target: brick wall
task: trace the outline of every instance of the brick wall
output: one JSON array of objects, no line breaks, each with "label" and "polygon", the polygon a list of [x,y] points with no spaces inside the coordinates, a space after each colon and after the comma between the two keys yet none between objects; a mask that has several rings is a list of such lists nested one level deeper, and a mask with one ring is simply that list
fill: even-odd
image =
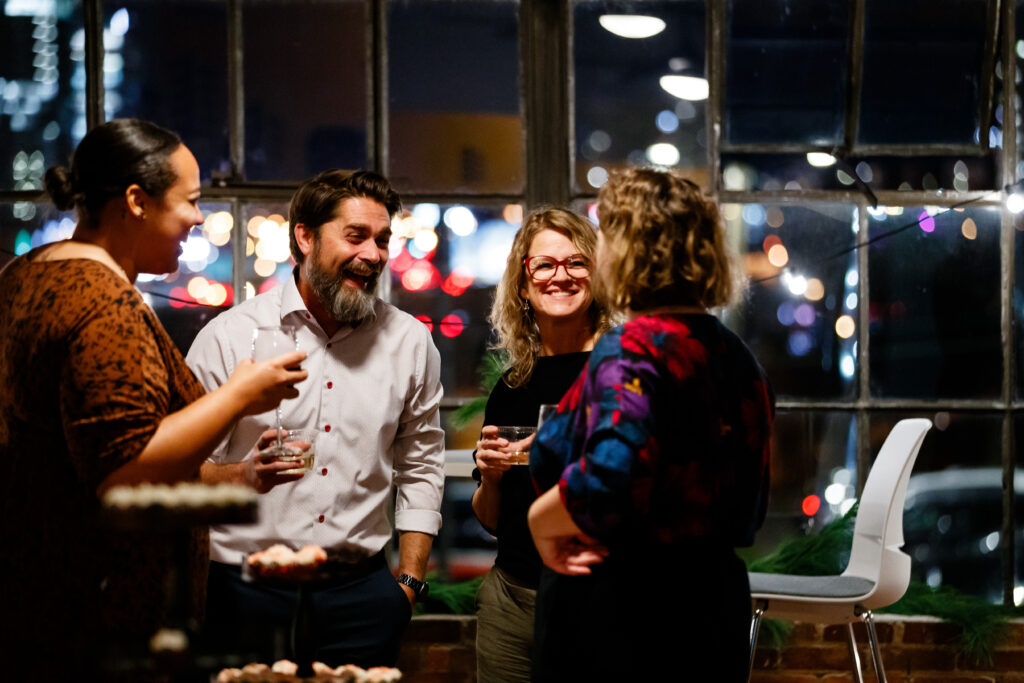
[{"label": "brick wall", "polygon": [[476,679],[475,644],[476,632],[476,616],[436,615],[424,615],[413,618],[405,635],[398,667],[403,673],[402,683],[474,683]]},{"label": "brick wall", "polygon": [[[1024,683],[1024,621],[1011,622],[1007,636],[997,649],[991,665],[975,666],[963,660],[956,646],[959,628],[930,618],[876,615],[876,625],[888,681],[894,683]],[[403,683],[471,683],[475,681],[475,616],[428,615],[414,618],[408,630],[398,666],[404,672]],[[786,649],[779,651],[758,648],[751,683],[852,683],[845,626],[797,624]],[[855,628],[866,681],[875,681],[864,625],[857,624]]]},{"label": "brick wall", "polygon": [[[992,664],[976,664],[968,661],[959,653],[956,641],[961,633],[959,627],[927,617],[908,617],[889,615],[875,615],[876,627],[888,683],[1024,683],[1024,621],[1018,620],[1011,622],[1007,636],[996,650]],[[786,648],[781,651],[758,648],[750,683],[845,683],[853,681],[845,626],[827,626],[797,623]],[[855,630],[866,681],[875,681],[866,629],[861,624],[855,624]]]}]

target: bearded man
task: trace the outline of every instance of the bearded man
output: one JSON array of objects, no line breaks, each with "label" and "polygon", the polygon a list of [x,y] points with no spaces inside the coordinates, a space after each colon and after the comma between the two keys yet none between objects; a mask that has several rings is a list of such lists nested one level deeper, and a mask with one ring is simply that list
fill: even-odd
[{"label": "bearded man", "polygon": [[[293,326],[310,378],[298,385],[300,396],[281,405],[283,427],[316,430],[314,469],[303,474],[288,473],[296,464],[259,455],[255,446],[267,429],[276,426],[276,413],[270,412],[242,419],[200,472],[204,482],[245,482],[261,493],[259,521],[253,525],[223,525],[211,527],[211,562],[205,631],[217,648],[255,654],[270,662],[284,653],[296,606],[295,589],[243,581],[240,569],[247,555],[281,542],[293,548],[316,544],[352,560],[342,566],[331,562],[331,578],[316,582],[310,600],[313,622],[310,631],[317,659],[332,665],[394,666],[415,599],[425,592],[424,574],[432,540],[439,528],[443,477],[443,432],[439,425],[440,358],[425,325],[374,296],[387,262],[392,217],[400,208],[400,199],[385,178],[372,172],[330,170],[304,183],[292,197],[289,220],[291,252],[297,264],[287,282],[216,317],[199,333],[186,359],[208,391],[226,382],[237,362],[249,356],[253,331],[257,326]],[[383,553],[393,533],[390,510],[394,499],[394,526],[399,533],[399,577],[393,577]]]}]

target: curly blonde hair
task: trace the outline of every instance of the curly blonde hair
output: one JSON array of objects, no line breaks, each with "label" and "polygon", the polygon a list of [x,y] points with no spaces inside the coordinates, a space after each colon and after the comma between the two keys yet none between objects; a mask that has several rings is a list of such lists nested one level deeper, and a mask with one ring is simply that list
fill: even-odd
[{"label": "curly blonde hair", "polygon": [[[593,261],[596,244],[596,233],[589,221],[567,210],[558,208],[539,208],[528,214],[514,239],[503,276],[497,287],[489,319],[499,339],[492,348],[505,350],[508,354],[507,369],[504,380],[511,388],[519,387],[530,379],[537,359],[543,348],[539,331],[527,302],[521,295],[526,276],[523,262],[535,237],[544,230],[554,230],[567,236],[581,253]],[[606,309],[594,299],[589,310],[593,332],[603,332],[611,326]]]},{"label": "curly blonde hair", "polygon": [[675,173],[643,169],[630,169],[613,175],[601,188],[598,199],[598,215],[603,243],[595,291],[612,309],[642,311],[670,305],[694,305],[709,308],[732,303],[741,290],[735,256],[729,246],[717,205],[705,196],[697,185]]}]

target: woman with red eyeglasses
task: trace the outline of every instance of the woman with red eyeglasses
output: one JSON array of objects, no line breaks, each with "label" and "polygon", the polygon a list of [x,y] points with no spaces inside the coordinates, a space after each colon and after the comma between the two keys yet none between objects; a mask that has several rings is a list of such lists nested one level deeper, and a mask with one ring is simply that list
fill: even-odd
[{"label": "woman with red eyeglasses", "polygon": [[[497,288],[490,318],[499,338],[496,347],[508,352],[507,370],[488,398],[481,437],[477,444],[475,477],[479,483],[471,504],[482,525],[498,538],[498,552],[494,568],[486,576],[478,594],[477,657],[479,681],[529,681],[534,624],[533,605],[542,565],[527,528],[526,513],[535,496],[527,467],[514,466],[509,441],[498,437],[498,425],[536,425],[540,405],[557,403],[579,375],[599,334],[610,326],[605,310],[594,301],[589,284],[597,233],[587,220],[566,210],[549,208],[531,212],[516,235],[502,280]],[[530,437],[513,450],[529,450]]]}]

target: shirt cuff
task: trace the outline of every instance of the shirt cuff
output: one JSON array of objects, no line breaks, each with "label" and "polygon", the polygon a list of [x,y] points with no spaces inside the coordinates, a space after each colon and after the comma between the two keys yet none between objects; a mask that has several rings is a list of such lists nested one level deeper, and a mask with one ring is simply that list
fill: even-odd
[{"label": "shirt cuff", "polygon": [[441,526],[441,516],[439,512],[431,510],[427,510],[406,509],[396,511],[395,516],[395,526],[397,531],[401,532],[414,531],[436,536]]}]

